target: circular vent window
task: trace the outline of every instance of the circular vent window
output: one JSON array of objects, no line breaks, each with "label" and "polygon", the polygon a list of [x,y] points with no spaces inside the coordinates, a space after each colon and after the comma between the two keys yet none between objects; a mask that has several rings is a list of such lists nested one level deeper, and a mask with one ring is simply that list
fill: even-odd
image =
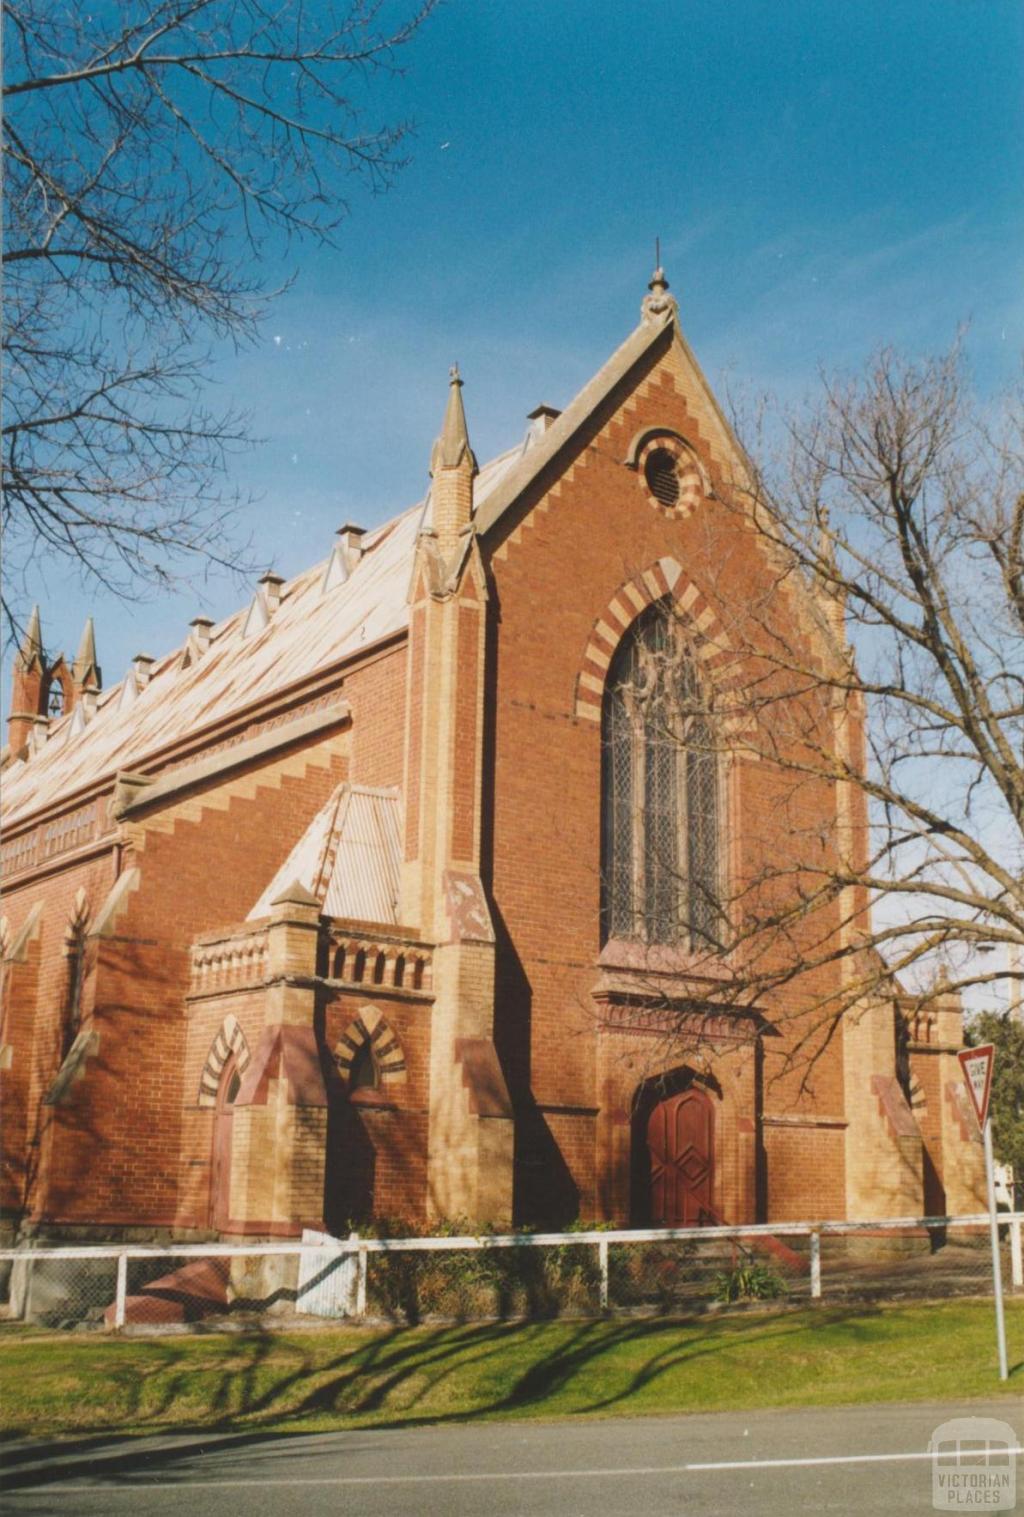
[{"label": "circular vent window", "polygon": [[651,504],[668,515],[685,517],[699,508],[705,494],[703,476],[697,460],[687,444],[672,434],[664,433],[649,438],[636,460],[636,465]]},{"label": "circular vent window", "polygon": [[679,504],[680,486],[677,458],[667,448],[657,447],[651,451],[645,462],[644,470],[647,486],[653,496],[663,505],[672,509]]}]

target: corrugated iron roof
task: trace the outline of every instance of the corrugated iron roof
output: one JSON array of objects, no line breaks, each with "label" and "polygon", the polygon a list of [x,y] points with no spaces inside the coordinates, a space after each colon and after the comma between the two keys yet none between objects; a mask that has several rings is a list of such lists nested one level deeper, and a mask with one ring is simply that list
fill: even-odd
[{"label": "corrugated iron roof", "polygon": [[[430,497],[364,537],[362,555],[348,576],[326,575],[326,559],[282,587],[280,603],[268,616],[266,606],[252,601],[212,629],[208,647],[198,654],[191,640],[152,664],[148,681],[141,685],[133,672],[101,696],[94,716],[86,723],[75,713],[52,724],[46,742],[26,760],[9,765],[4,776],[5,825],[9,828],[87,786],[109,782],[120,769],[139,769],[176,742],[211,726],[408,626],[407,592],[416,540]],[[673,322],[641,325],[549,429],[531,427],[522,443],[483,466],[474,485],[478,529],[486,532],[567,441],[600,398]]]},{"label": "corrugated iron roof", "polygon": [[[261,628],[245,636],[253,601],[211,628],[209,647],[197,657],[187,641],[152,664],[148,682],[139,689],[133,671],[101,695],[94,717],[84,723],[71,715],[51,724],[47,741],[25,761],[9,765],[4,775],[4,821],[7,828],[84,787],[113,778],[117,770],[143,768],[150,757],[176,741],[224,719],[404,628],[408,625],[407,593],[415,544],[429,501],[422,501],[363,538],[362,555],[346,579],[323,587],[328,560],[322,560],[282,587],[280,604]],[[524,452],[520,445],[484,466],[476,483],[479,503],[500,483]]]},{"label": "corrugated iron roof", "polygon": [[399,790],[343,784],[335,791],[307,829],[248,914],[249,921],[268,915],[273,900],[297,881],[320,901],[326,916],[397,925],[401,859],[401,802]]}]

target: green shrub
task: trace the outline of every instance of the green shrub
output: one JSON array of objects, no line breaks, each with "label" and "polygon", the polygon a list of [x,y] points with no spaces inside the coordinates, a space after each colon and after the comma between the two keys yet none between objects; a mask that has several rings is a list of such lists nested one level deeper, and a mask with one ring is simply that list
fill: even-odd
[{"label": "green shrub", "polygon": [[762,1300],[775,1299],[786,1294],[787,1287],[783,1279],[768,1265],[756,1262],[750,1262],[715,1277],[713,1292],[714,1299],[723,1303],[730,1303],[741,1300]]}]

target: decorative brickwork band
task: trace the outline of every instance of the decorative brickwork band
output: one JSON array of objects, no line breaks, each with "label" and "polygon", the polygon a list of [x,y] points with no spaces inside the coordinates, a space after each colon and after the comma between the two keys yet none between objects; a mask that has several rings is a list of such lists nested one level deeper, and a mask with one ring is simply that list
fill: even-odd
[{"label": "decorative brickwork band", "polygon": [[381,1084],[402,1084],[406,1078],[406,1066],[403,1049],[391,1026],[376,1008],[364,1006],[347,1028],[335,1045],[334,1056],[340,1073],[347,1081],[360,1050],[368,1043]]},{"label": "decorative brickwork band", "polygon": [[243,1032],[234,1015],[229,1013],[225,1018],[211,1045],[200,1079],[198,1103],[200,1107],[215,1108],[221,1076],[229,1057],[234,1054],[239,1073],[245,1070],[250,1061],[250,1051]]},{"label": "decorative brickwork band", "polygon": [[[656,600],[671,600],[673,614],[681,618],[693,637],[695,653],[708,673],[713,675],[717,667],[734,661],[734,653],[716,612],[674,559],[665,556],[620,587],[594,625],[584,653],[582,665],[576,681],[575,715],[581,719],[599,723],[608,668],[621,639],[636,618]],[[716,691],[721,692],[737,682],[719,677],[713,680]],[[734,718],[725,725],[734,726]]]}]

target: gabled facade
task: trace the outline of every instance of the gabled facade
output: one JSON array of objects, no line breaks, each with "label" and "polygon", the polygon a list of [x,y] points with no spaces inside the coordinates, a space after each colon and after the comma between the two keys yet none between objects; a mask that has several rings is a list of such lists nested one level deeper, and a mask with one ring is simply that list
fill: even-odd
[{"label": "gabled facade", "polygon": [[[563,413],[538,407],[522,444],[481,468],[471,448],[458,372],[453,371],[426,500],[373,532],[345,526],[329,558],[290,582],[265,574],[250,603],[218,626],[198,617],[182,647],[157,660],[140,654],[122,683],[102,693],[90,627],[57,712],[43,702],[48,666],[37,617],[18,656],[5,778],[4,1004],[0,1069],[5,1116],[3,1207],[13,1229],[283,1236],[377,1216],[561,1223],[577,1216],[626,1223],[734,1222],[972,1210],[980,1203],[980,1152],[959,1096],[959,1011],[944,1004],[909,1030],[894,1000],[860,1008],[817,1051],[810,1083],[785,1058],[812,1027],[813,1005],[780,995],[746,1012],[724,1003],[705,949],[729,931],[718,902],[759,869],[766,815],[781,814],[777,777],[745,748],[731,610],[765,593],[774,568],[728,495],[741,456],[679,328],[676,304],[658,270],[635,331]],[[784,609],[812,658],[841,657],[834,617],[791,592]],[[810,831],[831,848],[851,797],[821,786]],[[668,739],[652,718],[669,682],[688,710],[685,734]]]}]

